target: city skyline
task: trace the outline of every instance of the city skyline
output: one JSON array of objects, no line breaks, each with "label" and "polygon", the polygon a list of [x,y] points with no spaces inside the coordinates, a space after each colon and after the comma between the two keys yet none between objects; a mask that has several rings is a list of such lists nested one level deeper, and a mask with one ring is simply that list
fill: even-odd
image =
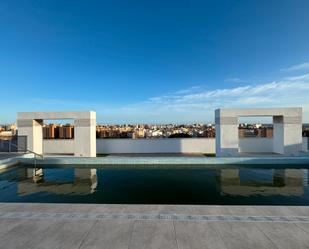
[{"label": "city skyline", "polygon": [[[215,138],[215,124],[183,124],[179,125],[175,124],[116,124],[112,125],[104,124],[96,124],[96,138],[126,138],[139,139],[144,138],[148,139],[159,138]],[[43,139],[74,139],[74,123],[44,123],[42,126]],[[273,138],[273,124],[268,123],[238,123],[239,136],[240,138],[249,137],[262,137]],[[7,139],[18,134],[17,128],[16,124],[10,124],[4,125],[0,124],[0,138]],[[302,124],[302,137],[309,137],[309,124]]]},{"label": "city skyline", "polygon": [[309,59],[308,52],[309,46],[308,17],[309,2],[304,0],[294,1],[285,1],[281,3],[256,1],[251,3],[240,1],[230,1],[162,2],[149,3],[135,2],[114,4],[99,1],[92,5],[81,1],[65,2],[60,5],[50,1],[38,2],[28,1],[16,4],[16,1],[0,1],[0,35],[7,38],[0,40],[0,78],[1,92],[0,105],[5,107],[0,117],[0,123],[15,122],[15,112],[28,111],[59,111],[96,110],[98,123],[210,123],[214,121],[213,110],[219,108],[289,107],[294,106],[303,106],[303,122],[309,122]]}]

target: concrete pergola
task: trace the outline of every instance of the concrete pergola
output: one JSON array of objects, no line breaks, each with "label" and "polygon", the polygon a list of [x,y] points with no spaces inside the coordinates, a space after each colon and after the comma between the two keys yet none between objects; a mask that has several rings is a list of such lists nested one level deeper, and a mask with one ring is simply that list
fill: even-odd
[{"label": "concrete pergola", "polygon": [[259,108],[257,109],[219,109],[215,110],[216,143],[216,156],[220,157],[231,156],[239,156],[239,151],[238,118],[241,117],[264,116],[273,116],[273,126],[274,130],[273,135],[273,153],[288,155],[297,155],[302,147],[302,108]]},{"label": "concrete pergola", "polygon": [[42,130],[43,120],[57,120],[74,119],[74,156],[85,157],[96,157],[96,112],[90,111],[85,112],[21,112],[17,113],[17,117],[18,135],[27,136],[27,141],[28,149],[41,155],[43,151],[43,134]]}]

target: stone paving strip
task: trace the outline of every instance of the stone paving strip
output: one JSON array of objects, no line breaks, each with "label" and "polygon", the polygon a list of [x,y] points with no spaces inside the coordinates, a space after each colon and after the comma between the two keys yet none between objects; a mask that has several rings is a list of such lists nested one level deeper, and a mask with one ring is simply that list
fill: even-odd
[{"label": "stone paving strip", "polygon": [[50,212],[6,212],[0,211],[0,219],[46,219],[87,220],[155,220],[178,221],[211,221],[250,222],[273,222],[296,223],[309,223],[309,216],[259,216],[237,215],[196,215],[174,214],[146,214],[130,213],[126,214],[122,213],[121,214],[113,213],[115,214],[93,213],[62,213],[58,212],[54,213]]}]

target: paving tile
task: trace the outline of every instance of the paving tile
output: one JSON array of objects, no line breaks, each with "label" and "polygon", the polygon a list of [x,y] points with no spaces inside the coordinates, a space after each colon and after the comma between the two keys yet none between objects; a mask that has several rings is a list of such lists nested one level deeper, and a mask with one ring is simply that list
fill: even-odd
[{"label": "paving tile", "polygon": [[220,235],[212,222],[202,222],[174,221],[175,228],[178,247],[180,249],[200,249],[202,248],[225,249],[227,248]]},{"label": "paving tile", "polygon": [[157,211],[163,214],[179,214],[188,213],[192,213],[193,209],[193,206],[191,205],[158,205],[158,208],[156,208],[160,211]]},{"label": "paving tile", "polygon": [[[259,206],[232,206],[156,205],[112,205],[76,204],[4,203],[0,206],[0,249],[31,248],[41,249],[52,248],[134,248],[194,248],[226,248],[230,249],[251,248],[309,248],[309,223],[292,222],[291,216],[308,216],[309,207]],[[108,219],[97,219],[97,215],[108,215]],[[34,212],[37,216],[26,217]],[[58,211],[61,215],[56,217]],[[264,222],[269,218],[269,222]]]},{"label": "paving tile", "polygon": [[239,206],[225,206],[227,209],[227,214],[232,215],[241,215],[252,216],[265,215],[265,213],[263,210],[267,207],[263,206],[249,206],[245,205],[241,206],[241,205]]},{"label": "paving tile", "polygon": [[113,248],[117,249],[128,248],[131,237],[133,226],[134,221],[124,220],[119,221],[119,220],[113,221],[105,220],[103,221],[98,221],[93,227],[90,232],[81,245],[80,249],[85,249],[106,248],[113,249]]},{"label": "paving tile", "polygon": [[0,238],[8,232],[14,228],[21,225],[21,224],[25,222],[25,220],[21,219],[12,219],[4,218],[0,218]]},{"label": "paving tile", "polygon": [[43,239],[39,241],[31,248],[35,249],[56,248],[62,249],[73,248],[79,248],[83,241],[91,230],[95,223],[95,221],[88,221],[80,220],[78,221],[70,221],[54,222],[42,233]]},{"label": "paving tile", "polygon": [[305,216],[309,216],[309,206],[287,206],[286,208],[291,210],[291,211],[294,215]]},{"label": "paving tile", "polygon": [[301,215],[301,213],[296,209],[291,208],[288,206],[257,206],[254,208],[258,211],[256,212],[261,212],[265,215],[274,216],[290,216]]},{"label": "paving tile", "polygon": [[125,213],[131,213],[150,214],[159,213],[160,211],[160,205],[148,205],[142,204],[144,205],[125,205],[124,210]]},{"label": "paving tile", "polygon": [[268,249],[277,247],[255,226],[254,222],[226,222],[214,222],[216,229],[220,232],[221,237],[229,249],[250,249],[250,248],[254,249],[259,248],[259,249],[263,248]]},{"label": "paving tile", "polygon": [[13,249],[22,248],[33,248],[33,243],[38,237],[39,239],[38,234],[39,234],[50,226],[50,222],[48,221],[36,220],[30,220],[32,221],[22,222],[17,226],[15,226],[4,234],[2,234],[0,242],[0,248],[3,249],[10,249],[15,248]]},{"label": "paving tile", "polygon": [[52,249],[61,248],[78,248],[87,232],[88,232],[93,225],[94,221],[69,221],[49,220],[39,219],[25,222],[18,226],[12,229],[1,237],[0,244],[0,249],[25,248],[39,249],[54,248]]},{"label": "paving tile", "polygon": [[309,249],[309,237],[307,233],[299,227],[297,226],[300,224],[294,225],[296,224],[289,223],[259,222],[261,223],[256,223],[256,225],[278,248],[287,249],[305,248]]},{"label": "paving tile", "polygon": [[176,239],[175,234],[173,223],[172,221],[135,221],[132,233],[132,237],[128,248],[137,249],[144,249],[142,248],[153,249],[160,248],[177,249]]}]

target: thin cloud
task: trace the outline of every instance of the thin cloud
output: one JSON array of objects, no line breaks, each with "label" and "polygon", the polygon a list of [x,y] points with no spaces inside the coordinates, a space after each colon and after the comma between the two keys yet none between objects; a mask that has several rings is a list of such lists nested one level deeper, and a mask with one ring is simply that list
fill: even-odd
[{"label": "thin cloud", "polygon": [[219,108],[281,107],[298,106],[303,107],[304,118],[304,122],[309,122],[309,74],[305,74],[296,76],[283,78],[282,80],[258,84],[252,84],[236,87],[207,90],[200,88],[177,91],[176,92],[159,96],[154,96],[144,101],[116,107],[108,105],[102,102],[96,103],[87,103],[87,106],[79,101],[69,101],[67,102],[59,100],[48,100],[44,99],[44,102],[39,99],[35,100],[40,103],[40,108],[46,109],[51,106],[56,107],[62,106],[62,108],[79,109],[83,104],[83,109],[91,109],[97,111],[98,122],[109,123],[157,123],[184,122],[188,123],[197,122],[214,122],[214,109]]},{"label": "thin cloud", "polygon": [[223,81],[228,82],[237,83],[241,83],[245,82],[245,81],[239,78],[235,77],[236,78],[228,78]]},{"label": "thin cloud", "polygon": [[[146,101],[130,105],[123,109],[127,115],[131,114],[134,116],[147,116],[148,118],[152,116],[157,118],[158,122],[170,122],[174,120],[181,120],[189,122],[203,122],[213,121],[213,113],[216,108],[239,108],[262,107],[279,107],[300,106],[304,108],[305,115],[309,112],[308,108],[309,104],[308,95],[309,97],[309,78],[305,74],[274,82],[265,83],[256,85],[248,85],[239,87],[199,91],[198,93],[180,94],[178,92],[174,94],[169,94],[152,98]],[[309,120],[309,117],[305,116],[303,120]]]},{"label": "thin cloud", "polygon": [[289,66],[291,67],[281,69],[281,71],[298,71],[305,70],[309,70],[309,62],[305,62],[300,64]]},{"label": "thin cloud", "polygon": [[300,75],[296,76],[286,77],[287,80],[292,81],[309,81],[309,74],[303,74],[305,75]]}]

